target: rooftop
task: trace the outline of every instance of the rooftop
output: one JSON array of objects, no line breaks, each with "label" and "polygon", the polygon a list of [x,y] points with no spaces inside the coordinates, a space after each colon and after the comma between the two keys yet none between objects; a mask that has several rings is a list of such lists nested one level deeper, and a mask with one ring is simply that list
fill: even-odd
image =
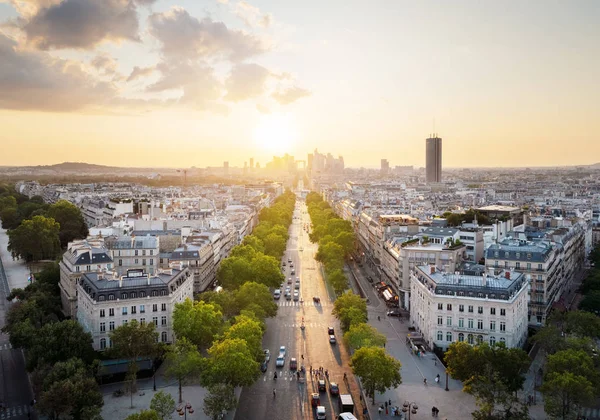
[{"label": "rooftop", "polygon": [[518,207],[507,206],[501,205],[490,205],[482,207],[481,207],[476,210],[485,211],[495,211],[508,212],[518,211],[522,210]]}]

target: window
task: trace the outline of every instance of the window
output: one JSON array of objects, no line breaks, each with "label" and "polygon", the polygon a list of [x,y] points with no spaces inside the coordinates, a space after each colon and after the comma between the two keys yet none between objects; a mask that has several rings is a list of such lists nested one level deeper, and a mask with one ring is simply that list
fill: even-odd
[{"label": "window", "polygon": [[481,306],[478,307],[478,312],[479,314],[483,314],[483,307]]},{"label": "window", "polygon": [[496,329],[496,323],[495,321],[491,321],[490,324],[490,329],[491,331],[495,331]]},{"label": "window", "polygon": [[446,341],[448,342],[452,342],[453,340],[452,334],[451,332],[447,332],[446,335]]},{"label": "window", "polygon": [[150,250],[150,254],[152,257],[153,253],[153,250]]},{"label": "window", "polygon": [[447,317],[447,326],[452,326],[452,317]]},{"label": "window", "polygon": [[100,332],[105,332],[106,330],[106,324],[105,322],[101,322],[100,325]]},{"label": "window", "polygon": [[469,313],[473,313],[473,306],[471,305],[468,306],[468,311]]},{"label": "window", "polygon": [[80,267],[78,266],[76,266],[76,272],[79,272],[80,271]]},{"label": "window", "polygon": [[122,315],[127,315],[128,311],[127,312],[127,307],[123,307],[122,310]]},{"label": "window", "polygon": [[469,329],[473,329],[474,325],[474,320],[472,319],[468,319],[468,327]]},{"label": "window", "polygon": [[468,334],[467,339],[468,344],[469,344],[473,345],[474,343],[474,338],[473,334]]},{"label": "window", "polygon": [[543,270],[543,265],[542,264],[538,264],[538,270],[541,270],[539,271]]},{"label": "window", "polygon": [[437,339],[438,341],[442,341],[443,339],[443,333],[442,331],[438,331],[437,334]]},{"label": "window", "polygon": [[165,311],[167,310],[167,306],[166,303],[162,303],[161,306],[161,311]]},{"label": "window", "polygon": [[138,265],[139,263],[139,259],[136,258],[135,260],[135,264]]},{"label": "window", "polygon": [[167,324],[167,318],[166,316],[162,316],[161,319],[161,326],[166,326]]},{"label": "window", "polygon": [[505,332],[506,330],[506,323],[504,322],[500,322],[500,331]]},{"label": "window", "polygon": [[464,312],[464,305],[459,305],[459,312]]},{"label": "window", "polygon": [[159,310],[157,309],[158,305],[157,304],[153,304],[152,309],[153,307],[152,311],[155,312],[156,312]]},{"label": "window", "polygon": [[139,251],[137,250],[135,250],[135,256],[138,256]]},{"label": "window", "polygon": [[483,319],[482,321],[481,319],[477,321],[477,328],[478,330],[482,330],[483,328]]},{"label": "window", "polygon": [[499,266],[499,261],[495,261],[494,266],[494,267],[498,268]]},{"label": "window", "polygon": [[143,291],[141,291],[140,294],[140,298],[142,298],[146,297],[146,293]]},{"label": "window", "polygon": [[496,313],[496,308],[492,307],[491,309],[490,307],[490,313],[491,315],[495,315]]},{"label": "window", "polygon": [[506,310],[504,309],[500,309],[500,315],[502,316],[506,316]]},{"label": "window", "polygon": [[151,293],[151,296],[155,297],[158,296],[158,292],[157,290],[153,290]]},{"label": "window", "polygon": [[142,250],[142,256],[145,256],[146,254],[146,250]]},{"label": "window", "polygon": [[165,331],[163,331],[161,335],[161,338],[162,342],[167,342],[167,332]]},{"label": "window", "polygon": [[463,333],[459,333],[458,336],[458,341],[460,342],[464,342],[464,335]]},{"label": "window", "polygon": [[132,306],[131,309],[131,314],[136,314],[136,308],[137,310],[136,306]]},{"label": "window", "polygon": [[516,266],[515,267],[516,269],[520,269],[520,262],[516,262]]},{"label": "window", "polygon": [[543,281],[543,275],[539,274],[537,280],[539,281]]},{"label": "window", "polygon": [[111,316],[111,317],[115,315],[114,308],[109,308],[109,316]]},{"label": "window", "polygon": [[483,342],[483,337],[482,335],[478,335],[477,338],[477,344],[482,344]]},{"label": "window", "polygon": [[438,310],[442,310],[443,308],[443,303],[438,303]]},{"label": "window", "polygon": [[153,324],[154,322],[155,326],[158,326],[158,317],[153,317],[152,320],[153,318]]},{"label": "window", "polygon": [[520,254],[518,251],[516,254],[516,258],[519,259],[520,259]]},{"label": "window", "polygon": [[106,339],[104,338],[103,337],[100,341],[100,349],[102,350],[106,348]]},{"label": "window", "polygon": [[447,304],[447,309],[448,311],[452,311],[452,304]]},{"label": "window", "polygon": [[464,328],[464,318],[459,318],[458,322],[458,326],[461,328]]},{"label": "window", "polygon": [[126,293],[122,293],[121,295],[121,299],[126,299],[128,298],[128,294]]},{"label": "window", "polygon": [[99,295],[98,301],[99,299],[99,301],[103,301],[105,300],[105,296],[103,295]]},{"label": "window", "polygon": [[131,293],[131,298],[133,299],[137,297],[137,294],[134,292]]},{"label": "window", "polygon": [[167,291],[165,290],[161,290],[161,296],[165,296],[167,295]]},{"label": "window", "polygon": [[505,337],[501,337],[500,340],[501,343],[505,344],[506,340]]},{"label": "window", "polygon": [[437,324],[439,325],[443,325],[443,318],[442,316],[438,316],[437,320]]},{"label": "window", "polygon": [[491,336],[489,340],[490,346],[494,346],[496,342],[496,340],[495,336]]},{"label": "window", "polygon": [[109,324],[109,331],[114,331],[115,327],[115,323],[114,321],[110,321]]},{"label": "window", "polygon": [[145,325],[146,321],[145,318],[140,318],[140,325]]},{"label": "window", "polygon": [[531,263],[527,263],[527,270],[531,270]]},{"label": "window", "polygon": [[146,265],[146,259],[142,259],[142,265]]},{"label": "window", "polygon": [[149,265],[151,265],[152,267],[153,263],[153,259],[150,259],[149,261]]},{"label": "window", "polygon": [[109,302],[110,300],[114,300],[115,298],[114,294],[109,294],[108,297]]},{"label": "window", "polygon": [[91,266],[89,265],[86,266],[86,271],[89,271],[87,272],[91,271]]},{"label": "window", "polygon": [[102,309],[100,311],[100,316],[101,318],[105,317],[105,311],[106,310]]},{"label": "window", "polygon": [[140,313],[145,313],[145,305],[140,305]]},{"label": "window", "polygon": [[122,259],[119,259],[118,261],[118,265],[121,266],[122,266]]}]

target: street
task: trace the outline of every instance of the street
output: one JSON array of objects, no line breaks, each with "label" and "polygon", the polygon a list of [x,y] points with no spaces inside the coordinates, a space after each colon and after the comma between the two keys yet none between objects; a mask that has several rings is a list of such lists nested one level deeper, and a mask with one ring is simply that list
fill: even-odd
[{"label": "street", "polygon": [[[271,356],[267,372],[256,383],[242,391],[235,418],[239,420],[246,419],[301,419],[314,418],[314,410],[310,404],[310,397],[313,392],[317,392],[317,378],[309,373],[311,366],[314,370],[323,367],[328,373],[327,388],[330,382],[337,382],[341,393],[351,392],[354,400],[356,417],[361,418],[357,412],[360,408],[358,387],[348,366],[349,356],[342,342],[343,338],[338,322],[331,313],[333,306],[333,295],[328,292],[318,264],[314,259],[318,245],[310,243],[307,232],[303,229],[305,224],[311,224],[304,201],[297,201],[294,219],[289,231],[290,237],[284,257],[286,264],[285,271],[286,279],[299,277],[302,302],[287,301],[283,295],[277,302],[279,306],[277,317],[267,320],[267,330],[263,340],[263,347],[270,350]],[[320,393],[321,405],[326,406],[327,418],[335,418],[334,413],[339,413],[337,397],[331,397],[328,391]],[[299,367],[304,364],[306,371],[306,379],[300,380],[289,368],[289,362],[292,357],[297,358]],[[284,367],[277,369],[278,379],[274,381],[275,363],[280,346],[286,346],[287,350]],[[327,330],[329,326],[333,327],[339,343],[330,345]],[[287,259],[292,258],[296,274],[292,277]],[[314,296],[320,297],[321,303],[317,304],[312,301]],[[344,372],[348,377],[348,383],[343,382]],[[305,330],[300,329],[304,317]],[[276,397],[272,394],[276,388]]]},{"label": "street", "polygon": [[[25,367],[23,355],[21,349],[13,349],[10,344],[8,335],[0,333],[0,402],[4,403],[7,409],[0,409],[0,420],[11,419],[20,420],[29,418],[28,414],[32,397],[30,386]],[[0,329],[5,325],[5,317],[10,305],[6,299],[7,291],[15,287],[12,278],[17,279],[20,288],[27,284],[27,270],[23,263],[13,261],[7,250],[8,238],[5,230],[0,228]],[[19,277],[24,275],[24,285]]]}]

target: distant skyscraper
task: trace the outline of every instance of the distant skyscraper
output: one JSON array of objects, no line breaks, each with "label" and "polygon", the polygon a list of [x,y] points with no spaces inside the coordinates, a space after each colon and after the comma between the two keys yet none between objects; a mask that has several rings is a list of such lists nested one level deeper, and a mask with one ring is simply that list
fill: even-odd
[{"label": "distant skyscraper", "polygon": [[433,136],[426,139],[426,182],[441,182],[442,178],[442,139],[433,134]]},{"label": "distant skyscraper", "polygon": [[381,174],[383,175],[387,175],[389,172],[389,161],[386,159],[381,159]]},{"label": "distant skyscraper", "polygon": [[229,171],[229,163],[228,161],[224,161],[223,166],[223,170],[225,175],[228,175]]},{"label": "distant skyscraper", "polygon": [[250,158],[249,161],[249,165],[250,169],[253,169],[254,167],[254,158]]}]

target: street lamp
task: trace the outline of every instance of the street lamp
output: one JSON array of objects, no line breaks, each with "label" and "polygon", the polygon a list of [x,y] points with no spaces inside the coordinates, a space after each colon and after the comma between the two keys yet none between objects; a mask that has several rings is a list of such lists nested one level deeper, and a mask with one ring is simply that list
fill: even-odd
[{"label": "street lamp", "polygon": [[180,417],[184,417],[184,420],[187,420],[187,413],[189,412],[190,414],[194,413],[194,409],[193,409],[191,404],[189,402],[184,405],[177,408],[177,411]]},{"label": "street lamp", "polygon": [[418,407],[415,402],[404,402],[402,410],[405,413],[409,412],[408,413],[408,420],[410,420],[411,416],[411,411],[412,413],[412,414],[416,414],[418,409]]}]

